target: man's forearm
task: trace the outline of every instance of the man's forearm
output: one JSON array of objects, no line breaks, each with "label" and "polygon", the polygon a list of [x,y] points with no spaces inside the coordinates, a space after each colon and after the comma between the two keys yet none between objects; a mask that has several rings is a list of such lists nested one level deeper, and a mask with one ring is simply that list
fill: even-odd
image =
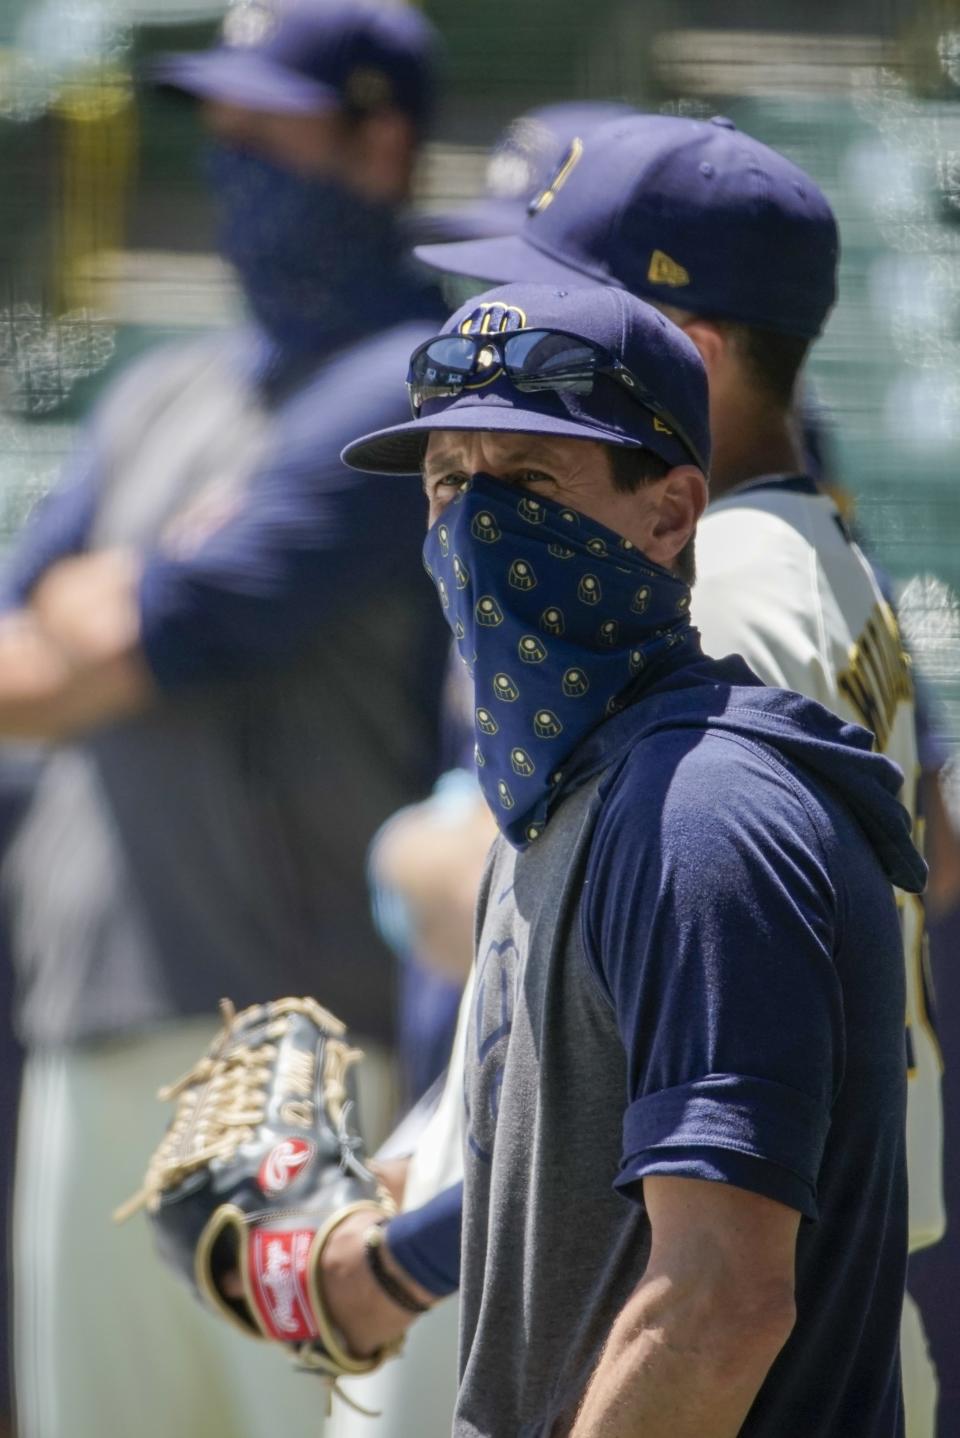
[{"label": "man's forearm", "polygon": [[27,609],[0,620],[0,739],[61,740],[104,719],[118,717],[142,707],[150,686],[139,665],[127,655],[111,655],[78,663]]},{"label": "man's forearm", "polygon": [[665,1279],[651,1278],[641,1284],[616,1320],[570,1434],[570,1438],[708,1438],[735,1438],[773,1361],[788,1336],[792,1316],[788,1307],[776,1303],[766,1312],[738,1317],[734,1311],[725,1315],[721,1303],[705,1302],[699,1293],[678,1294]]},{"label": "man's forearm", "polygon": [[123,549],[58,561],[37,583],[26,605],[0,616],[0,738],[58,740],[139,711],[152,701],[155,689],[140,648],[137,594],[138,558]]}]

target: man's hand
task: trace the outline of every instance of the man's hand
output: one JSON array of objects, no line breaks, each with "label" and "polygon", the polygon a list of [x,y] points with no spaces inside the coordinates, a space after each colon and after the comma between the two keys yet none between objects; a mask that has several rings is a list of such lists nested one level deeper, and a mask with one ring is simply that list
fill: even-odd
[{"label": "man's hand", "polygon": [[[359,1213],[347,1219],[334,1231],[324,1251],[319,1279],[325,1302],[350,1351],[358,1357],[368,1356],[402,1336],[415,1320],[415,1315],[394,1303],[377,1283],[370,1270],[364,1248],[364,1237],[371,1225],[370,1213]],[[415,1300],[424,1304],[433,1304],[437,1299],[401,1270],[392,1259],[386,1240],[379,1251],[385,1268]]]},{"label": "man's hand", "polygon": [[30,595],[29,608],[43,629],[57,640],[64,652],[81,662],[108,658],[133,651],[139,640],[139,619],[136,602],[141,563],[131,550],[113,549],[58,560],[40,579]]},{"label": "man's hand", "polygon": [[651,1254],[645,1274],[614,1325],[572,1429],[551,1429],[552,1436],[569,1432],[571,1438],[735,1438],[772,1363],[789,1336],[794,1322],[794,1260],[799,1214],[781,1204],[726,1184],[681,1178],[645,1178],[644,1198],[652,1230]]},{"label": "man's hand", "polygon": [[130,550],[113,550],[57,561],[37,584],[27,605],[0,618],[0,738],[62,741],[86,729],[138,712],[151,702],[154,687],[139,647],[138,561]]},{"label": "man's hand", "polygon": [[488,807],[479,792],[474,801],[449,813],[443,800],[434,797],[399,813],[387,825],[376,842],[371,861],[375,879],[402,898],[409,919],[414,947],[422,963],[447,979],[462,984],[469,973],[474,951],[474,919],[478,889],[488,852],[498,830]]}]

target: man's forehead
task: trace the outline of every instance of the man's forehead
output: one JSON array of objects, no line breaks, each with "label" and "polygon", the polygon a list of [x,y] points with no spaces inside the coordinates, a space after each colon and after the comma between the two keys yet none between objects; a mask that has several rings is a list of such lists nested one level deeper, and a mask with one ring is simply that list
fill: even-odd
[{"label": "man's forehead", "polygon": [[555,462],[561,458],[572,464],[578,464],[587,459],[587,451],[597,447],[592,442],[571,438],[518,433],[469,431],[434,431],[430,433],[424,465],[428,469],[475,449],[478,440],[482,440],[484,449],[504,461],[528,460],[548,457]]}]

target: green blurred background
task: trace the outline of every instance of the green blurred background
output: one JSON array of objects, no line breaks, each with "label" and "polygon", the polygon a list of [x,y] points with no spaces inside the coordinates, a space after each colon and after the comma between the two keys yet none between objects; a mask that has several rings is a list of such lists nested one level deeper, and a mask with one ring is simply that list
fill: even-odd
[{"label": "green blurred background", "polygon": [[[435,209],[479,191],[487,148],[507,119],[532,106],[569,97],[623,98],[642,108],[706,115],[721,112],[797,160],[821,181],[839,214],[844,245],[840,304],[812,361],[812,383],[832,418],[836,473],[855,499],[857,521],[870,551],[896,582],[905,629],[920,667],[940,696],[945,733],[960,738],[960,503],[956,476],[960,437],[960,3],[883,3],[712,0],[489,0],[477,8],[430,0],[423,7],[444,33],[449,51],[446,99],[420,178],[418,204]],[[7,539],[54,476],[100,386],[134,353],[176,332],[225,321],[237,308],[233,286],[211,250],[211,215],[196,176],[198,135],[189,107],[135,88],[132,78],[151,53],[208,43],[224,8],[168,0],[0,0],[0,535]]]}]

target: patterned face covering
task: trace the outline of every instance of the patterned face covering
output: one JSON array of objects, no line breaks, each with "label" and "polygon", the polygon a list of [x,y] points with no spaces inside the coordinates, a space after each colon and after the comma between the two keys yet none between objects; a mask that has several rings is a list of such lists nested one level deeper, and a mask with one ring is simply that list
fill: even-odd
[{"label": "patterned face covering", "polygon": [[540,836],[562,783],[564,764],[591,731],[623,706],[626,694],[659,659],[690,636],[688,584],[649,560],[627,540],[571,509],[479,473],[465,486],[427,533],[424,560],[475,686],[476,759],[480,783],[502,832],[515,847],[522,848]]},{"label": "patterned face covering", "polygon": [[370,202],[333,180],[305,178],[254,154],[220,143],[208,146],[207,173],[220,207],[219,243],[223,255],[234,265],[254,316],[273,339],[290,350],[307,350],[335,343],[384,321],[384,285],[395,272],[402,252],[394,211],[386,205]]}]

